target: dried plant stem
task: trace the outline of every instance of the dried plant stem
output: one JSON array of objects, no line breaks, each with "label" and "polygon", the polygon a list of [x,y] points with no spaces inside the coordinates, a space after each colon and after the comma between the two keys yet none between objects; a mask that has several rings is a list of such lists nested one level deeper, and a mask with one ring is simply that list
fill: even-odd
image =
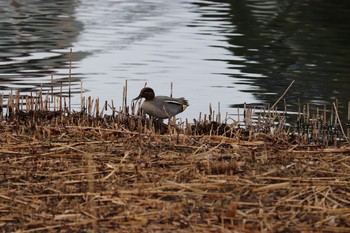
[{"label": "dried plant stem", "polygon": [[333,105],[336,116],[337,121],[338,120],[341,131],[344,137],[348,144],[349,143],[350,145],[350,142],[346,134],[345,133],[345,132],[342,125],[341,121],[339,117],[338,110],[336,103],[333,102]]},{"label": "dried plant stem", "polygon": [[69,101],[69,111],[71,111],[71,79],[72,63],[72,48],[70,48],[69,61],[69,89],[68,93],[69,97],[68,95]]},{"label": "dried plant stem", "polygon": [[287,93],[294,83],[295,81],[294,79],[290,84],[285,91],[279,98],[271,107],[270,110],[273,110],[280,101]]}]

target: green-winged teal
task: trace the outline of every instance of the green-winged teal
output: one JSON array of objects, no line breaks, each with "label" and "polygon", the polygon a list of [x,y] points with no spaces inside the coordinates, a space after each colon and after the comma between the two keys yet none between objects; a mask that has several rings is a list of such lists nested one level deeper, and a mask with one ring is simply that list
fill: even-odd
[{"label": "green-winged teal", "polygon": [[166,96],[155,96],[155,94],[152,88],[146,87],[140,91],[140,92],[139,96],[132,100],[137,100],[141,98],[145,98],[145,100],[142,105],[141,107],[144,112],[149,115],[158,118],[163,119],[170,118],[176,115],[177,114],[182,112],[189,106],[188,101],[183,98],[184,97],[178,98],[174,98]]}]

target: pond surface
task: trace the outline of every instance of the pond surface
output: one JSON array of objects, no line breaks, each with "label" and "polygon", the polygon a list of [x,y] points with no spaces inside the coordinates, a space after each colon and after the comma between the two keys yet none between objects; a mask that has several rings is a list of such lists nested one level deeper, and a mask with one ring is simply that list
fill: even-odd
[{"label": "pond surface", "polygon": [[184,0],[94,0],[74,1],[70,0],[52,1],[29,0],[25,1],[8,0],[0,2],[0,92],[6,95],[12,91],[20,90],[23,95],[42,89],[50,92],[52,76],[56,92],[68,90],[69,52],[72,48],[72,77],[73,105],[79,106],[81,80],[85,95],[113,102],[119,107],[122,102],[122,92],[126,79],[128,83],[128,101],[137,96],[140,90],[146,83],[160,95],[169,95],[171,83],[173,83],[173,96],[185,96],[192,105],[179,117],[192,119],[198,117],[199,112],[207,113],[210,102],[216,111],[220,102],[220,113],[236,113],[236,108],[244,103],[256,105],[273,104],[282,94],[292,81],[297,80],[285,97],[289,111],[295,111],[298,102],[322,106],[338,99],[341,111],[345,117],[349,99],[350,80],[350,2],[345,0],[330,1],[320,0],[270,0],[195,1]]}]

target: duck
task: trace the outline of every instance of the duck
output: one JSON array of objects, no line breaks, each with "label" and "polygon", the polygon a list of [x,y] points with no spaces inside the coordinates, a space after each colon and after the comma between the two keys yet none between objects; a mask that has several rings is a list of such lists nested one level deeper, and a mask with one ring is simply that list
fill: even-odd
[{"label": "duck", "polygon": [[133,101],[139,100],[137,99],[145,98],[145,100],[141,106],[142,111],[152,117],[161,119],[165,119],[170,118],[184,111],[189,105],[188,101],[183,97],[179,98],[175,98],[166,96],[155,96],[155,93],[153,89],[149,87],[146,87],[141,90],[139,95],[135,99],[134,97]]}]

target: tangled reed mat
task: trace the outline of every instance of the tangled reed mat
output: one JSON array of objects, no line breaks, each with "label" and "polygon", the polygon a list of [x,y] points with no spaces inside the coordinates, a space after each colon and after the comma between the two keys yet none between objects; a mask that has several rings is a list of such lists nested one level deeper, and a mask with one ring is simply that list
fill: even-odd
[{"label": "tangled reed mat", "polygon": [[131,127],[130,123],[124,124],[122,119],[117,125],[112,119],[66,114],[39,113],[35,115],[18,115],[9,120],[2,121],[0,127],[0,228],[2,232],[273,232],[350,232],[350,148],[347,144],[324,148],[300,143],[289,144],[267,136],[248,139],[235,134],[231,137],[209,134],[197,135],[182,131],[160,134],[143,125],[139,120]]}]

